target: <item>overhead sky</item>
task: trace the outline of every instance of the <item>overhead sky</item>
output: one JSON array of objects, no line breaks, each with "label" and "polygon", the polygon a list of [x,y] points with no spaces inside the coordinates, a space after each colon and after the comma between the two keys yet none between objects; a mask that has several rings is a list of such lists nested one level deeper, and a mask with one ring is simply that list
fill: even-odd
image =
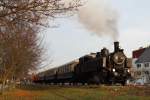
[{"label": "overhead sky", "polygon": [[[104,47],[108,48],[111,51],[113,51],[113,45],[114,39],[108,34],[100,36],[95,35],[95,31],[94,31],[87,29],[85,25],[79,21],[78,15],[76,14],[75,16],[64,18],[60,18],[55,20],[55,24],[59,26],[58,28],[48,28],[43,32],[46,33],[45,40],[45,44],[48,50],[50,56],[52,56],[53,62],[48,66],[49,68],[64,64],[68,62],[78,58],[86,54],[88,54],[92,52],[97,52],[101,50]],[[125,54],[129,57],[133,56],[132,55],[132,51],[139,48],[140,47],[144,47],[150,45],[150,8],[149,3],[150,5],[150,0],[107,0],[113,9],[117,12],[118,28],[118,33],[117,39],[120,43],[121,47],[125,50]],[[100,3],[99,0],[97,0],[97,3]],[[90,0],[90,2],[92,1],[94,0]],[[99,11],[97,11],[98,15]]]}]

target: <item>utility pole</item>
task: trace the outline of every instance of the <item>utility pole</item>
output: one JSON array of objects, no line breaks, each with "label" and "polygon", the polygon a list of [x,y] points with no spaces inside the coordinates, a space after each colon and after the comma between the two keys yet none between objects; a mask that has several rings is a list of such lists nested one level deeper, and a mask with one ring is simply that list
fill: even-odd
[{"label": "utility pole", "polygon": [[1,77],[0,81],[2,81],[2,76],[3,64],[3,52],[1,44],[0,47],[0,79]]},{"label": "utility pole", "polygon": [[0,45],[0,91],[1,89],[0,94],[4,93],[3,92],[3,78],[2,80],[3,76],[3,52],[1,44]]}]

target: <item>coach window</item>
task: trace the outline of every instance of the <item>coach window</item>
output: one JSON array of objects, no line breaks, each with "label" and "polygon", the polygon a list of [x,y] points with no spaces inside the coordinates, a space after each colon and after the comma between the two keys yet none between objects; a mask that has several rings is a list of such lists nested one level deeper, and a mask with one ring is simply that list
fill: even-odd
[{"label": "coach window", "polygon": [[69,64],[66,68],[67,73],[68,72]]},{"label": "coach window", "polygon": [[59,73],[61,73],[61,69],[59,67]]},{"label": "coach window", "polygon": [[68,66],[68,72],[70,72],[70,68],[71,66],[72,65]]},{"label": "coach window", "polygon": [[66,70],[66,66],[63,66],[63,70],[65,71]]},{"label": "coach window", "polygon": [[65,68],[66,72],[68,72],[67,67],[69,66],[66,66],[66,70]]},{"label": "coach window", "polygon": [[69,72],[71,72],[71,70],[72,64],[69,68]]},{"label": "coach window", "polygon": [[67,69],[67,65],[65,68],[66,73],[67,71],[68,73]]},{"label": "coach window", "polygon": [[139,71],[138,70],[137,75],[141,75],[141,72]]},{"label": "coach window", "polygon": [[60,68],[60,73],[62,73],[62,68]]},{"label": "coach window", "polygon": [[66,72],[66,66],[63,67],[63,72]]},{"label": "coach window", "polygon": [[64,68],[62,66],[62,73],[64,73]]},{"label": "coach window", "polygon": [[59,74],[61,71],[59,67],[59,69]]},{"label": "coach window", "polygon": [[149,67],[149,63],[145,63],[145,65],[144,63],[145,67]]},{"label": "coach window", "polygon": [[140,68],[141,66],[141,64],[137,64],[137,68]]},{"label": "coach window", "polygon": [[65,72],[67,72],[67,66],[65,66]]},{"label": "coach window", "polygon": [[145,71],[145,74],[149,75],[149,71]]}]

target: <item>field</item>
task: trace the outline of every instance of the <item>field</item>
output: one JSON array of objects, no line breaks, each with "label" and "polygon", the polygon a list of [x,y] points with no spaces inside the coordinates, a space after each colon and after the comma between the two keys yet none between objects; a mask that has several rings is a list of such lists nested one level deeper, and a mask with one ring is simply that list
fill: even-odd
[{"label": "field", "polygon": [[46,85],[41,86],[37,85],[32,86],[27,85],[29,86],[16,86],[18,87],[10,91],[6,91],[3,95],[0,96],[0,100],[150,100],[150,87],[132,86],[124,86],[126,87],[118,86],[78,86],[74,87],[68,86],[44,86]]}]

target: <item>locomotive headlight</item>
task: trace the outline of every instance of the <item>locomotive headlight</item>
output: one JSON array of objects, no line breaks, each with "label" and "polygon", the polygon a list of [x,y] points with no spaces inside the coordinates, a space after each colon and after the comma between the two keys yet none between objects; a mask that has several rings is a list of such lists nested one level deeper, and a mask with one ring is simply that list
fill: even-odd
[{"label": "locomotive headlight", "polygon": [[113,67],[113,72],[115,72],[115,69]]},{"label": "locomotive headlight", "polygon": [[127,72],[129,73],[130,71],[128,68]]}]

